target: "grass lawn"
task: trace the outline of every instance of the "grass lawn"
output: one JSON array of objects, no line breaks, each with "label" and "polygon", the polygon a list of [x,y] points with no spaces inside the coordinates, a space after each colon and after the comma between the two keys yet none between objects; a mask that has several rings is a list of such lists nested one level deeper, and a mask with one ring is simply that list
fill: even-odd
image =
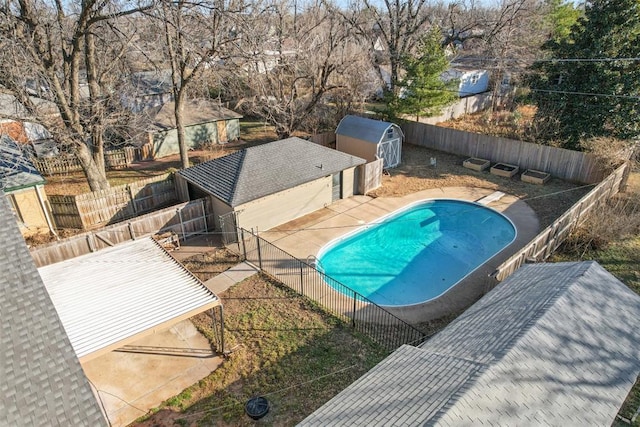
[{"label": "grass lawn", "polygon": [[[226,362],[212,374],[168,401],[152,416],[139,424],[143,426],[172,425],[255,425],[254,421],[244,414],[244,405],[247,399],[259,395],[266,396],[271,404],[271,411],[260,423],[272,425],[293,425],[300,421],[383,359],[386,354],[379,346],[362,337],[355,336],[352,330],[319,308],[309,300],[301,297],[266,276],[255,275],[220,294],[224,305],[226,348],[233,351]],[[211,319],[206,315],[199,315],[194,322],[205,335],[211,335]]]}]

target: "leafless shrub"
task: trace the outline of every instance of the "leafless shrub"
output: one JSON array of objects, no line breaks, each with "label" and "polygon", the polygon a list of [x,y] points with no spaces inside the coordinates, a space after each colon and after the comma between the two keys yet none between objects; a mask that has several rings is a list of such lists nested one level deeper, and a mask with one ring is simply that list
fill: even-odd
[{"label": "leafless shrub", "polygon": [[589,251],[605,249],[613,241],[640,234],[640,200],[637,193],[623,193],[595,208],[584,223],[575,230],[562,245],[561,251],[568,254],[582,256]]},{"label": "leafless shrub", "polygon": [[594,137],[581,142],[581,146],[583,150],[595,156],[605,171],[610,172],[632,157],[633,149],[629,142],[613,138],[599,137]]}]

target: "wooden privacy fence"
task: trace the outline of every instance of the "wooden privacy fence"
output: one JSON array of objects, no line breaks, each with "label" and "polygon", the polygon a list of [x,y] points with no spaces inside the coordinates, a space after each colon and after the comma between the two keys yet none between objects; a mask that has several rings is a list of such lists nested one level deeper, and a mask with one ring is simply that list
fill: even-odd
[{"label": "wooden privacy fence", "polygon": [[53,217],[58,228],[71,228],[88,229],[128,219],[177,201],[174,182],[172,175],[167,174],[99,191],[72,196],[58,195],[52,195],[48,197]]},{"label": "wooden privacy fence", "polygon": [[329,146],[334,143],[336,142],[336,136],[335,132],[327,132],[319,134],[315,134],[309,137],[310,141],[323,146]]},{"label": "wooden privacy fence", "polygon": [[[81,171],[82,167],[76,156],[72,155],[58,155],[60,156],[37,158],[32,158],[31,160],[35,167],[42,175],[47,176],[58,174]],[[121,169],[126,167],[133,162],[136,156],[136,148],[132,147],[125,147],[121,149],[105,151],[104,155],[105,161],[105,165],[107,169]]]},{"label": "wooden privacy fence", "polygon": [[207,199],[200,199],[173,206],[129,220],[129,221],[108,226],[96,231],[88,232],[42,246],[31,249],[31,254],[38,268],[39,267],[62,261],[112,246],[116,244],[159,233],[173,232],[182,240],[196,234],[207,232],[209,225],[213,225],[213,219],[207,212]]},{"label": "wooden privacy fence", "polygon": [[405,134],[405,140],[410,143],[454,154],[485,159],[495,162],[502,162],[519,166],[521,170],[530,169],[543,171],[562,179],[570,181],[590,184],[599,182],[605,177],[605,173],[594,156],[585,153],[549,146],[468,132],[426,124],[411,122],[404,122],[401,126]]},{"label": "wooden privacy fence", "polygon": [[591,191],[583,197],[555,221],[540,233],[522,249],[499,266],[494,274],[497,280],[502,281],[518,269],[522,264],[528,260],[542,261],[552,254],[569,235],[573,230],[584,222],[592,210],[617,193],[624,181],[629,165],[623,164]]},{"label": "wooden privacy fence", "polygon": [[358,176],[358,194],[365,194],[381,186],[382,182],[383,159],[379,159],[372,162],[370,162],[364,165],[358,166],[359,175]]}]

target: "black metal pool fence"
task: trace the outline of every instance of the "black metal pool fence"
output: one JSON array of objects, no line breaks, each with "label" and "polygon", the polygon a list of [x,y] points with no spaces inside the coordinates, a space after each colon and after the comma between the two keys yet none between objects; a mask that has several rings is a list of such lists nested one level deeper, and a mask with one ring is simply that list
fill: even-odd
[{"label": "black metal pool fence", "polygon": [[358,332],[378,343],[388,351],[392,351],[404,344],[417,345],[426,339],[427,335],[370,300],[324,273],[315,258],[305,261],[299,259],[281,249],[252,232],[238,228],[236,236],[228,236],[224,239],[226,246],[262,271],[299,294],[308,297]]}]

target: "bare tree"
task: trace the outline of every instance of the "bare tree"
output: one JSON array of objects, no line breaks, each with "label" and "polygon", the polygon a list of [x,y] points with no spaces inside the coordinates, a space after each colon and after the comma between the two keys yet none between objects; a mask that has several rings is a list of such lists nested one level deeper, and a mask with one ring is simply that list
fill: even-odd
[{"label": "bare tree", "polygon": [[[402,77],[402,60],[415,54],[416,44],[420,38],[429,28],[438,27],[442,29],[442,46],[449,48],[455,53],[458,47],[465,46],[465,52],[475,52],[482,56],[492,55],[499,51],[505,54],[514,41],[513,33],[516,24],[522,24],[522,16],[528,14],[534,2],[530,0],[506,0],[493,4],[488,4],[471,0],[459,0],[445,5],[440,3],[432,4],[424,0],[384,0],[378,3],[371,0],[361,0],[353,3],[348,11],[342,13],[343,17],[357,32],[360,38],[368,47],[372,64],[385,88],[397,96],[399,88],[398,83]],[[389,78],[385,78],[384,66],[388,67]],[[527,23],[521,29],[531,29],[531,24]],[[504,41],[499,47],[495,44]]]},{"label": "bare tree", "polygon": [[[301,12],[284,2],[274,2],[266,5],[245,27],[241,46],[243,55],[242,61],[236,63],[244,72],[234,88],[239,107],[248,113],[261,117],[275,126],[278,137],[283,138],[313,122],[315,128],[321,115],[327,119],[326,106],[330,98],[348,87],[349,74],[363,71],[356,69],[358,62],[349,28],[334,10],[320,5],[311,6]],[[348,92],[342,91],[339,96],[344,97]],[[325,114],[316,114],[323,109]]]},{"label": "bare tree", "polygon": [[[341,13],[343,17],[367,45],[371,54],[372,64],[381,82],[385,83],[385,88],[396,94],[398,90],[397,83],[400,77],[402,59],[412,52],[415,45],[424,29],[428,26],[430,16],[428,12],[429,4],[426,0],[384,0],[380,2],[372,0],[362,0],[352,3],[350,11]],[[382,64],[388,64],[390,77],[388,82],[384,76]],[[375,55],[376,51],[383,52],[382,59]]]},{"label": "bare tree", "polygon": [[158,15],[162,27],[165,44],[167,61],[170,65],[171,71],[174,102],[174,113],[182,168],[189,167],[188,152],[184,122],[184,108],[189,91],[208,69],[214,68],[228,59],[238,38],[238,21],[242,19],[245,7],[242,1],[232,1],[218,0],[197,2],[181,0],[161,0]]},{"label": "bare tree", "polygon": [[[0,56],[0,83],[16,97],[34,119],[48,128],[54,138],[78,158],[92,190],[108,189],[104,161],[104,133],[109,124],[119,117],[119,100],[113,89],[113,83],[120,74],[128,38],[118,27],[118,20],[150,7],[150,5],[133,5],[129,8],[121,8],[120,3],[90,0],[79,3],[68,3],[58,0],[50,4],[32,0],[8,0],[0,10]],[[43,107],[33,95],[50,100],[56,111]]]}]

